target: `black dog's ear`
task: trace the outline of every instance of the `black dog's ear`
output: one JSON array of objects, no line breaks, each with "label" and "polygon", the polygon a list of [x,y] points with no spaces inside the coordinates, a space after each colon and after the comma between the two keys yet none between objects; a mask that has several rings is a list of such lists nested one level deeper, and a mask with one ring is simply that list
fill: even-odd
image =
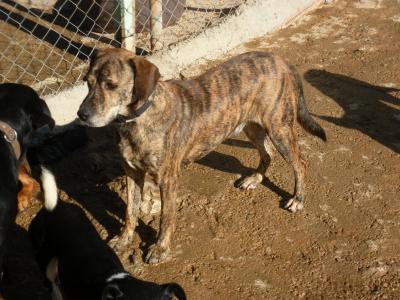
[{"label": "black dog's ear", "polygon": [[27,108],[29,112],[34,129],[36,129],[42,127],[46,125],[51,129],[53,129],[55,125],[55,122],[51,115],[50,111],[46,103],[43,99],[39,98],[38,97],[37,101],[31,102],[29,106]]},{"label": "black dog's ear", "polygon": [[137,56],[129,60],[134,73],[134,86],[133,101],[135,102],[139,100],[146,100],[151,95],[155,88],[161,76],[158,68],[152,63],[145,59],[141,57]]},{"label": "black dog's ear", "polygon": [[103,291],[101,300],[113,300],[122,299],[124,295],[122,291],[119,289],[117,285],[113,284],[107,284]]},{"label": "black dog's ear", "polygon": [[180,300],[186,300],[186,296],[184,291],[182,287],[175,283],[169,283],[171,284],[166,284],[162,285],[163,291],[163,293],[161,297],[161,300],[170,300],[174,297],[178,298]]},{"label": "black dog's ear", "polygon": [[46,114],[42,113],[40,113],[32,116],[32,124],[35,130],[36,129],[40,128],[46,125],[48,125],[49,128],[52,129],[55,127],[55,123],[54,119],[50,116]]}]

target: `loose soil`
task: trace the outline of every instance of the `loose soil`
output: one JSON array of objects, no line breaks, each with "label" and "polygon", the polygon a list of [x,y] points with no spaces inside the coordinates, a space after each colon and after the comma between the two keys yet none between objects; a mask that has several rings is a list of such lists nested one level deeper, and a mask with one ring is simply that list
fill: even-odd
[{"label": "loose soil", "polygon": [[[307,200],[305,210],[294,214],[281,208],[282,199],[288,199],[293,190],[294,181],[291,168],[276,152],[263,184],[255,190],[242,191],[233,186],[236,180],[259,163],[256,151],[243,135],[231,138],[202,160],[185,168],[180,181],[176,230],[174,237],[172,260],[158,265],[146,265],[141,262],[142,249],[154,240],[158,221],[157,194],[147,185],[153,200],[153,214],[143,214],[136,239],[129,251],[121,257],[127,269],[137,277],[162,283],[174,281],[182,285],[190,299],[400,299],[400,203],[399,199],[400,149],[400,91],[399,67],[400,63],[400,2],[395,0],[375,1],[350,1],[338,0],[324,5],[304,16],[291,26],[243,45],[227,56],[250,50],[271,51],[280,55],[296,67],[303,76],[308,106],[315,118],[326,130],[329,142],[324,143],[308,135],[299,128],[301,150],[307,165]],[[120,231],[124,210],[124,177],[111,129],[91,129],[89,146],[70,156],[55,166],[62,199],[77,202],[86,210],[102,237],[109,239]],[[19,226],[11,243],[7,261],[9,277],[4,292],[5,299],[49,299],[26,237],[26,227],[41,205],[36,201],[32,207],[18,215]],[[205,69],[219,62],[211,62]]]}]

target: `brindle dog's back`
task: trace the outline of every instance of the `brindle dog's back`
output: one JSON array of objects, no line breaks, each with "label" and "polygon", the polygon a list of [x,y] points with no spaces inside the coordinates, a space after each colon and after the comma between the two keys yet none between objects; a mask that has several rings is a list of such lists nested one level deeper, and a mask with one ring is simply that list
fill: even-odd
[{"label": "brindle dog's back", "polygon": [[[181,123],[181,131],[176,133],[182,135],[184,131],[188,135],[185,139],[178,138],[185,141],[181,146],[187,147],[184,160],[192,161],[200,158],[213,150],[224,140],[231,135],[241,123],[254,122],[264,127],[269,125],[273,120],[273,115],[278,107],[282,106],[282,102],[291,102],[284,106],[292,105],[296,108],[297,102],[294,96],[299,94],[298,85],[295,81],[295,75],[288,65],[280,58],[265,52],[249,52],[241,55],[222,64],[191,80],[181,81],[172,80],[167,82],[176,98],[174,105],[182,112],[176,115]],[[290,109],[292,121],[297,111]]]}]

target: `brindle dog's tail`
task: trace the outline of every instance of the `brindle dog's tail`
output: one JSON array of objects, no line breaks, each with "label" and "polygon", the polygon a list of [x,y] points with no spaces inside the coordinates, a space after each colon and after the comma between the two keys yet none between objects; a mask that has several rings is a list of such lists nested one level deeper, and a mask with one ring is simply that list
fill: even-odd
[{"label": "brindle dog's tail", "polygon": [[303,88],[300,76],[299,77],[296,72],[296,75],[299,86],[299,94],[298,101],[297,118],[302,127],[308,132],[318,137],[324,141],[326,141],[327,140],[325,131],[324,130],[311,116],[308,110],[305,100]]},{"label": "brindle dog's tail", "polygon": [[299,122],[306,131],[318,137],[324,141],[326,141],[327,140],[325,131],[323,129],[310,115],[306,105],[305,100],[303,95],[300,95],[298,105],[297,117]]}]

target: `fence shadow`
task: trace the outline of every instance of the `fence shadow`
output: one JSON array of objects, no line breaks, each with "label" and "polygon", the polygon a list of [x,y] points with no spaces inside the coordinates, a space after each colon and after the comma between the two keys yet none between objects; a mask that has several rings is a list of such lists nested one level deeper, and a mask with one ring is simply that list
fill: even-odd
[{"label": "fence shadow", "polygon": [[114,134],[111,128],[104,127],[102,128],[86,128],[89,141],[85,147],[76,151],[56,164],[52,165],[52,170],[55,174],[58,187],[74,200],[84,207],[93,217],[99,223],[104,227],[108,234],[108,240],[120,232],[122,224],[118,219],[124,220],[125,216],[125,203],[116,192],[113,191],[107,184],[124,174]]},{"label": "fence shadow", "polygon": [[[357,130],[370,137],[395,152],[400,153],[400,110],[393,107],[393,105],[400,105],[400,89],[376,86],[341,74],[337,74],[322,70],[311,69],[304,74],[304,78],[314,87],[333,100],[343,109],[344,113],[342,117],[318,116],[322,119],[343,127]],[[396,92],[397,96],[393,95]]]},{"label": "fence shadow", "polygon": [[67,29],[72,32],[76,32],[86,36],[89,31],[102,31],[99,24],[99,19],[102,8],[98,2],[98,0],[58,0],[53,2],[49,1],[50,6],[48,11],[44,11],[34,8],[29,9],[18,3],[18,0],[4,0],[3,2],[8,4],[21,12],[27,13],[32,16],[62,27]]},{"label": "fence shadow", "polygon": [[93,50],[93,48],[74,41],[52,29],[46,27],[29,19],[26,18],[20,14],[12,12],[1,6],[0,9],[0,20],[5,22],[26,33],[32,34],[33,36],[50,44],[77,57],[82,60],[87,60],[90,56]]},{"label": "fence shadow", "polygon": [[186,6],[186,9],[191,11],[200,12],[204,12],[206,13],[211,12],[216,13],[220,13],[220,18],[235,14],[241,5],[234,5],[236,6],[221,8],[204,8],[200,7]]},{"label": "fence shadow", "polygon": [[[75,36],[76,33],[82,36],[89,37],[96,41],[116,47],[121,47],[121,34],[119,30],[115,33],[115,38],[112,39],[93,32],[96,28],[96,22],[99,15],[100,5],[92,5],[92,1],[79,1],[80,6],[87,2],[86,6],[79,9],[61,9],[54,13],[50,14],[38,13],[32,13],[36,10],[29,10],[13,1],[5,0],[3,2],[18,10],[18,13],[6,8],[4,5],[0,6],[0,20],[9,24],[17,29],[29,34],[54,46],[61,50],[77,57],[82,60],[86,60],[90,58],[94,47],[88,46],[79,42],[75,41],[67,35],[59,33],[55,30],[64,28],[68,30],[70,35]],[[150,52],[140,48],[136,48],[136,55],[146,55]],[[37,22],[24,16],[24,14],[38,20]],[[58,28],[50,28],[52,24],[58,25]],[[98,30],[101,32],[104,30]]]}]

